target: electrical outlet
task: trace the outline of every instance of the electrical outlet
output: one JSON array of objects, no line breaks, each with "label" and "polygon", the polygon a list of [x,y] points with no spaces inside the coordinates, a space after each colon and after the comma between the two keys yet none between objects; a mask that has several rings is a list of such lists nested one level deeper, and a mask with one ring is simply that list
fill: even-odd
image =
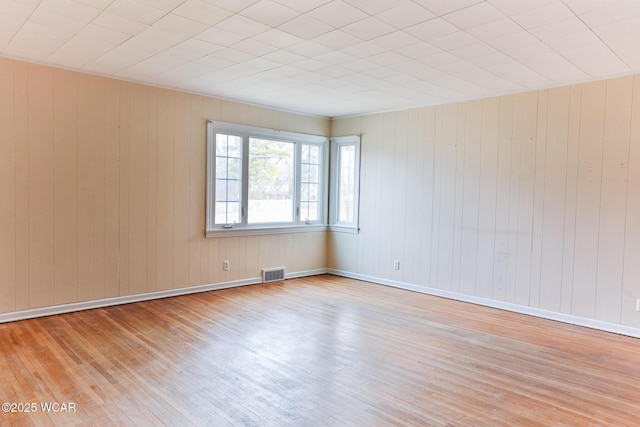
[{"label": "electrical outlet", "polygon": [[640,312],[640,298],[637,298],[636,303],[636,311],[639,312]]},{"label": "electrical outlet", "polygon": [[223,269],[224,271],[228,271],[230,268],[230,264],[229,260],[224,260],[223,263]]},{"label": "electrical outlet", "polygon": [[399,270],[400,268],[400,262],[397,260],[396,259],[393,263],[393,269],[395,270]]}]

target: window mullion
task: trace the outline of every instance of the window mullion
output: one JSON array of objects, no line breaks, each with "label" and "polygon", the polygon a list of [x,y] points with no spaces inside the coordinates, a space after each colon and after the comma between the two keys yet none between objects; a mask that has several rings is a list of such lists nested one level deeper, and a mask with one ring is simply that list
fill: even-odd
[{"label": "window mullion", "polygon": [[243,136],[242,153],[242,181],[241,204],[241,223],[244,225],[248,224],[248,216],[250,213],[248,212],[249,186],[249,136]]},{"label": "window mullion", "polygon": [[294,207],[294,222],[300,222],[301,220],[300,214],[301,186],[301,162],[301,148],[302,144],[298,143],[295,143],[294,158],[294,184],[295,182],[294,201],[293,205]]}]

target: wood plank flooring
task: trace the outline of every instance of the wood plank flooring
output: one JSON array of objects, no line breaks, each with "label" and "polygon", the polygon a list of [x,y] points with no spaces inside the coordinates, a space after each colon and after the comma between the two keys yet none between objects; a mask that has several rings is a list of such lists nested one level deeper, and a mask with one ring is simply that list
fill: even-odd
[{"label": "wood plank flooring", "polygon": [[[0,413],[0,426],[44,425],[299,426],[640,426],[640,340],[329,275],[244,287],[67,314],[0,325],[0,402],[37,403],[37,413]],[[44,413],[40,402],[75,403],[75,413]]]}]

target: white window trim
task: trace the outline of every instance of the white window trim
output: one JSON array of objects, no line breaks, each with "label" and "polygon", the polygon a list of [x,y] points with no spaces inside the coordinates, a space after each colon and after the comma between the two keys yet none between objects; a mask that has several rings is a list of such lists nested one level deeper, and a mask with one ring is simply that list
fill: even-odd
[{"label": "white window trim", "polygon": [[[330,209],[328,230],[333,231],[351,233],[359,233],[359,211],[360,187],[359,183],[360,179],[360,151],[361,139],[360,135],[344,136],[331,138],[330,181],[331,182],[329,203]],[[340,150],[340,146],[353,145],[355,149],[354,202],[354,222],[338,221],[338,210],[339,206],[338,201],[339,181],[338,172],[339,161],[338,157]]]},{"label": "white window trim", "polygon": [[[208,121],[207,126],[206,226],[205,237],[235,236],[324,231],[328,229],[328,197],[329,137],[314,135],[250,126],[224,122]],[[263,138],[278,141],[321,145],[322,164],[321,177],[322,189],[319,195],[319,220],[307,223],[299,218],[299,200],[295,200],[296,220],[282,223],[237,224],[230,228],[220,224],[215,224],[215,175],[216,153],[215,149],[216,133],[225,133],[245,138],[246,137]],[[296,195],[300,194],[300,160],[296,157],[295,186]],[[243,153],[243,159],[249,154]],[[242,177],[246,177],[244,170]]]}]

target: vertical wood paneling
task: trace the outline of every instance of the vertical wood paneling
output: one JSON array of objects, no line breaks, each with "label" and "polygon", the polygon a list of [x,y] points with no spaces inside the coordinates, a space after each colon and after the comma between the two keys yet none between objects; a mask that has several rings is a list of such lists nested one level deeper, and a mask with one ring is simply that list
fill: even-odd
[{"label": "vertical wood paneling", "polygon": [[120,215],[119,202],[120,176],[119,158],[120,146],[119,142],[120,128],[120,83],[112,80],[104,80],[105,109],[105,124],[104,128],[105,136],[104,158],[105,168],[104,245],[104,297],[111,297],[119,295],[119,280],[120,256],[119,249],[120,245],[119,222]]},{"label": "vertical wood paneling", "polygon": [[[94,298],[105,298],[105,266],[106,250],[105,235],[106,223],[105,219],[106,215],[106,125],[105,117],[106,109],[105,79],[93,77],[91,81],[91,95],[88,100],[93,106],[93,117],[91,118],[93,142],[93,219],[93,280],[92,293]],[[79,298],[84,290],[87,286],[83,284],[79,287]]]},{"label": "vertical wood paneling", "polygon": [[16,172],[15,191],[15,257],[16,280],[15,295],[15,310],[29,309],[29,221],[29,197],[29,114],[28,83],[29,75],[27,63],[15,61],[13,65],[14,92],[13,97],[15,133],[14,131]]},{"label": "vertical wood paneling", "polygon": [[146,292],[148,288],[147,280],[148,252],[148,199],[149,135],[149,118],[148,87],[135,85],[130,89],[129,132],[129,171],[128,208],[129,232],[128,249],[129,253],[128,292],[134,294]]},{"label": "vertical wood paneling", "polygon": [[173,201],[174,221],[173,225],[174,251],[173,255],[174,273],[173,287],[184,287],[189,285],[189,213],[190,149],[190,129],[191,123],[190,119],[191,107],[190,96],[179,93],[175,97],[175,108],[174,149],[173,158],[174,162],[173,173],[173,180],[174,190]]},{"label": "vertical wood paneling", "polygon": [[513,133],[514,97],[502,97],[499,101],[499,125],[497,143],[496,210],[494,226],[495,230],[495,237],[493,251],[493,261],[492,298],[502,301],[506,300],[507,274],[509,251],[510,204],[512,153],[514,144]]},{"label": "vertical wood paneling", "polygon": [[147,291],[155,291],[158,289],[157,284],[157,197],[158,192],[157,177],[159,172],[158,167],[158,132],[159,128],[158,117],[158,97],[159,89],[155,88],[149,88],[148,97],[148,146],[147,150],[148,154],[147,195],[147,221],[146,225],[147,231]]},{"label": "vertical wood paneling", "polygon": [[190,238],[189,253],[189,268],[190,285],[196,285],[202,283],[201,270],[202,256],[202,237],[204,233],[205,215],[205,198],[201,195],[206,194],[205,184],[206,180],[206,122],[204,115],[202,98],[193,96],[191,101],[190,143],[189,148],[190,159],[189,208],[189,234]]},{"label": "vertical wood paneling", "polygon": [[455,228],[456,180],[455,180],[457,156],[457,113],[458,109],[456,105],[447,105],[442,110],[441,134],[442,144],[439,144],[440,157],[439,182],[439,187],[438,191],[439,197],[438,215],[439,219],[437,247],[438,258],[437,273],[433,286],[448,290],[452,290],[453,256],[453,248]]},{"label": "vertical wood paneling", "polygon": [[[54,169],[54,221],[53,225],[54,237],[54,303],[61,304],[76,301],[78,296],[78,273],[80,269],[85,268],[87,263],[91,266],[91,259],[79,254],[79,238],[87,234],[86,223],[79,218],[78,203],[79,190],[78,185],[78,154],[79,150],[78,141],[78,87],[77,74],[55,69],[53,79],[54,129],[53,165]],[[83,265],[78,264],[83,260]]]},{"label": "vertical wood paneling", "polygon": [[633,77],[626,77],[607,81],[606,107],[604,121],[604,143],[602,165],[602,193],[600,207],[598,259],[595,317],[600,320],[617,323],[621,321],[623,267],[627,192],[629,145],[633,88]]},{"label": "vertical wood paneling", "polygon": [[[390,113],[382,116],[383,124],[383,137],[381,143],[382,151],[384,158],[381,175],[386,178],[380,179],[381,204],[385,204],[389,207],[380,210],[380,223],[375,234],[379,234],[380,244],[377,249],[378,253],[377,261],[377,270],[382,277],[390,277],[393,256],[391,243],[396,226],[393,222],[393,215],[394,209],[390,206],[393,200],[394,188],[394,178],[395,172],[393,164],[393,157],[394,146],[393,142],[396,132],[396,124],[394,113]],[[348,256],[344,262],[349,262]]]},{"label": "vertical wood paneling", "polygon": [[574,278],[572,305],[572,314],[592,318],[595,314],[596,283],[598,263],[598,253],[600,214],[604,120],[606,92],[606,82],[596,82],[583,85],[581,116],[577,203]]},{"label": "vertical wood paneling", "polygon": [[464,192],[463,203],[461,257],[460,291],[464,293],[475,294],[476,287],[477,256],[479,225],[479,212],[481,153],[482,127],[482,101],[473,101],[466,104],[465,133],[465,156],[464,165],[465,171],[462,191]]},{"label": "vertical wood paneling", "polygon": [[96,188],[96,182],[99,178],[99,166],[95,162],[94,150],[96,145],[94,139],[95,126],[94,119],[95,113],[94,109],[96,97],[94,90],[95,77],[82,75],[78,75],[77,88],[77,95],[78,99],[75,105],[77,118],[73,124],[77,124],[77,174],[74,178],[77,182],[77,204],[77,232],[77,279],[78,283],[76,298],[80,300],[89,300],[96,297],[94,288],[95,266],[97,256],[94,252],[94,232],[96,228],[94,222],[100,215],[95,209],[95,199],[100,196]]},{"label": "vertical wood paneling", "polygon": [[531,263],[529,293],[529,305],[535,307],[539,307],[542,252],[543,228],[546,179],[547,122],[548,102],[548,90],[539,91],[538,100],[535,164],[534,183],[534,194]]},{"label": "vertical wood paneling", "polygon": [[541,253],[541,265],[539,295],[539,306],[545,310],[560,311],[564,232],[564,215],[566,188],[567,154],[567,147],[569,124],[570,96],[570,88],[562,88],[549,91],[546,136],[545,183],[544,190]]},{"label": "vertical wood paneling", "polygon": [[560,308],[563,313],[570,313],[572,305],[574,266],[575,243],[577,198],[580,133],[581,104],[582,90],[581,86],[571,86],[570,91],[570,109],[567,150],[566,189],[565,193],[563,251],[561,304]]},{"label": "vertical wood paneling", "polygon": [[466,112],[466,108],[465,104],[458,104],[457,109],[457,123],[456,153],[455,192],[456,196],[454,222],[453,254],[452,277],[452,290],[457,292],[460,291],[461,268],[462,260],[461,254],[462,248],[464,203],[465,150]]},{"label": "vertical wood paneling", "polygon": [[623,298],[621,312],[621,320],[623,324],[635,327],[640,327],[640,316],[636,309],[636,299],[640,297],[640,247],[640,77],[636,76],[633,79],[633,87],[632,92],[633,96],[631,112],[632,116],[630,134],[630,142],[628,162],[628,174],[625,219],[625,233],[623,267]]},{"label": "vertical wood paneling", "polygon": [[537,93],[530,93],[523,96],[522,128],[520,150],[519,168],[520,172],[519,176],[518,223],[518,240],[516,248],[516,255],[517,259],[515,283],[515,303],[527,306],[530,301],[530,286],[531,272],[534,199],[535,159],[538,104]]},{"label": "vertical wood paneling", "polygon": [[[361,134],[363,127],[367,129],[367,132],[361,136],[361,181],[373,182],[376,178],[377,155],[380,153],[377,147],[379,136],[379,120],[376,120],[375,116],[369,116],[361,119],[357,118],[344,121],[351,126],[347,129],[354,134]],[[367,272],[363,274],[373,274],[375,254],[375,246],[372,245],[376,218],[369,215],[368,216],[360,215],[360,236],[358,240],[359,245],[358,250],[358,271]],[[360,194],[360,211],[375,209],[376,197],[375,188],[371,185],[361,185]],[[333,251],[328,251],[327,258],[332,256]],[[342,133],[334,134],[335,135],[342,135]]]},{"label": "vertical wood paneling", "polygon": [[11,61],[0,58],[0,99],[6,101],[0,103],[0,312],[5,312],[15,310],[16,304],[16,155],[14,121],[15,108],[14,103],[14,89],[13,66]]},{"label": "vertical wood paneling", "polygon": [[37,307],[51,305],[55,303],[54,288],[54,170],[54,109],[54,72],[51,68],[29,65],[28,70],[28,133],[29,161],[29,183],[28,187],[29,207],[29,235],[28,275],[29,307]]},{"label": "vertical wood paneling", "polygon": [[119,138],[120,147],[119,152],[119,246],[119,259],[118,263],[119,269],[119,278],[118,282],[119,286],[118,295],[129,295],[130,234],[129,236],[130,218],[129,206],[130,200],[129,194],[130,190],[130,176],[131,146],[130,142],[131,128],[131,88],[134,84],[124,83],[120,83],[120,115]]},{"label": "vertical wood paneling", "polygon": [[408,115],[408,111],[405,110],[394,114],[395,130],[393,148],[390,152],[392,157],[393,181],[393,190],[391,194],[391,202],[393,207],[391,222],[393,230],[390,241],[391,249],[391,257],[387,262],[388,266],[392,264],[392,260],[399,260],[401,264],[401,268],[397,271],[391,270],[393,279],[404,281],[405,271],[411,268],[404,265],[405,245],[407,241],[412,239],[412,233],[407,233],[406,210],[406,198],[407,186],[406,188],[408,142],[407,139]]},{"label": "vertical wood paneling", "polygon": [[479,206],[478,215],[478,234],[476,280],[476,295],[491,299],[493,291],[494,253],[496,234],[496,206],[497,196],[496,191],[497,181],[499,128],[500,120],[500,104],[498,98],[493,98],[482,102],[482,127],[480,153]]},{"label": "vertical wood paneling", "polygon": [[[423,108],[420,115],[422,124],[420,130],[422,136],[418,142],[421,146],[422,152],[419,158],[421,167],[422,175],[418,182],[421,189],[419,200],[420,211],[423,216],[419,224],[420,233],[419,252],[416,268],[419,268],[419,274],[421,278],[418,284],[430,284],[430,261],[432,257],[431,245],[433,230],[432,226],[434,213],[433,214],[434,175],[433,173],[435,161],[435,138],[436,120],[435,109],[431,108]],[[370,246],[376,245],[372,240]]]},{"label": "vertical wood paneling", "polygon": [[174,153],[175,125],[173,117],[175,113],[175,97],[173,92],[160,90],[158,94],[158,133],[157,166],[158,171],[157,180],[157,236],[156,240],[157,244],[156,252],[157,264],[157,290],[171,289],[174,282],[174,265],[173,261],[174,245],[173,227],[174,223]]},{"label": "vertical wood paneling", "polygon": [[511,145],[509,192],[508,195],[509,200],[508,237],[506,260],[507,265],[506,272],[505,295],[505,301],[514,303],[516,298],[517,282],[518,256],[518,243],[520,234],[519,223],[520,214],[519,209],[521,175],[521,150],[523,143],[523,107],[524,99],[523,95],[515,95],[513,105],[513,119]]},{"label": "vertical wood paneling", "polygon": [[441,191],[442,169],[442,146],[444,127],[445,106],[439,106],[434,108],[435,112],[435,116],[433,158],[433,193],[432,215],[430,243],[430,278],[429,283],[431,287],[438,287],[439,264],[441,255],[439,249],[441,227],[440,226],[441,204],[442,198]]},{"label": "vertical wood paneling", "polygon": [[406,192],[405,203],[405,215],[404,224],[414,224],[413,232],[408,232],[405,247],[402,270],[404,282],[413,283],[419,282],[419,276],[421,263],[419,261],[419,245],[422,238],[421,231],[422,233],[421,223],[423,220],[422,212],[418,210],[419,198],[413,196],[411,190],[419,181],[422,166],[418,162],[424,148],[424,144],[413,145],[413,141],[418,140],[420,124],[419,118],[420,112],[419,108],[408,111],[407,147],[409,148],[405,151],[406,158],[407,170],[404,186]]}]

